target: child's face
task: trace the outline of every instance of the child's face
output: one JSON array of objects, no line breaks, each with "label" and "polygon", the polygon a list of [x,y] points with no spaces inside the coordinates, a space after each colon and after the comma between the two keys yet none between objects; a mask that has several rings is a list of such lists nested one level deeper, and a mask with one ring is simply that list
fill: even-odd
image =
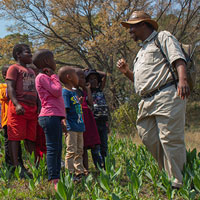
[{"label": "child's face", "polygon": [[79,78],[76,72],[75,73],[75,69],[73,72],[71,72],[70,76],[72,84],[74,87],[78,87],[79,83]]},{"label": "child's face", "polygon": [[84,72],[82,71],[80,71],[77,73],[79,80],[78,86],[83,87],[81,88],[85,87],[86,82]]},{"label": "child's face", "polygon": [[23,50],[18,56],[18,60],[22,63],[27,64],[31,64],[32,62],[32,54],[30,48],[26,47],[25,46]]},{"label": "child's face", "polygon": [[49,63],[48,63],[51,69],[54,71],[56,70],[56,63],[54,59],[54,56],[51,56],[49,59]]},{"label": "child's face", "polygon": [[97,88],[98,86],[98,78],[96,74],[91,74],[90,76],[89,74],[88,81],[91,85],[91,88]]}]

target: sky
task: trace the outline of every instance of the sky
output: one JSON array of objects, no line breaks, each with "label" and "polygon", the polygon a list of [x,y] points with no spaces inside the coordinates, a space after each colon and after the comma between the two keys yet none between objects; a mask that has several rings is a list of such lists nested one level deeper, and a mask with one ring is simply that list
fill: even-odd
[{"label": "sky", "polygon": [[9,34],[12,34],[6,30],[6,26],[9,25],[13,24],[12,23],[11,21],[1,19],[0,22],[0,38],[2,38]]}]

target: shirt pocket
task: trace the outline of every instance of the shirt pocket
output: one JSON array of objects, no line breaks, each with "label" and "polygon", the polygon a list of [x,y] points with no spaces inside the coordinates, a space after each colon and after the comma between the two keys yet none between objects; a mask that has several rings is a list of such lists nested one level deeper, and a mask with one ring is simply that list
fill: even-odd
[{"label": "shirt pocket", "polygon": [[159,48],[151,46],[147,48],[144,53],[144,62],[148,65],[155,65],[159,63],[160,63],[163,58],[163,57]]}]

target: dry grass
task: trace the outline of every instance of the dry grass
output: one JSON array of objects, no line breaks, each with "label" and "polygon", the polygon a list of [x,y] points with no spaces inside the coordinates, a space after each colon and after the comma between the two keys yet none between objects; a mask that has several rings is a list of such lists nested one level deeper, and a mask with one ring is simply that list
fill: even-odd
[{"label": "dry grass", "polygon": [[[195,101],[193,102],[191,104],[191,102],[187,104],[186,117],[185,135],[185,139],[186,145],[187,150],[191,150],[195,148],[197,149],[197,152],[200,152],[200,119],[199,115],[200,107],[200,103],[199,101]],[[142,144],[141,140],[138,135],[137,132],[133,138],[133,135],[135,134],[125,135],[118,135],[118,138],[127,138],[132,140],[133,142],[134,143],[138,145]]]},{"label": "dry grass", "polygon": [[186,146],[186,147],[189,151],[189,149],[191,150],[195,148],[197,149],[197,152],[200,152],[200,132],[198,131],[193,132],[189,131],[190,132],[186,132],[185,136]]},{"label": "dry grass", "polygon": [[[195,148],[197,149],[197,152],[200,152],[200,131],[186,131],[185,136],[185,141],[187,150],[191,150]],[[131,135],[117,135],[117,138],[125,138],[130,139],[137,145],[141,145],[142,143],[141,139],[140,138],[137,133],[136,133],[134,137],[130,134]]]},{"label": "dry grass", "polygon": [[186,115],[186,124],[185,129],[186,127],[186,132],[199,132],[200,134],[200,120],[199,116],[200,106],[200,102],[198,101],[194,101],[196,102],[189,103],[187,104]]}]

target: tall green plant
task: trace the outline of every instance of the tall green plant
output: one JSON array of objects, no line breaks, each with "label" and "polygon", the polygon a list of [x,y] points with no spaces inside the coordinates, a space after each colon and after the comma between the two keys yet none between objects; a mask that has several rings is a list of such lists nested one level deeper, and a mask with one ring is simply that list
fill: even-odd
[{"label": "tall green plant", "polygon": [[61,174],[61,177],[59,182],[58,182],[56,195],[56,199],[59,200],[73,200],[77,199],[77,200],[79,199],[75,197],[75,188],[73,180],[69,173],[65,173],[67,174]]},{"label": "tall green plant", "polygon": [[133,136],[134,136],[136,129],[136,122],[137,110],[133,107],[131,107],[131,104],[127,103],[123,103],[125,104],[121,104],[118,109],[115,110],[112,114],[112,118],[113,122],[112,123],[113,129],[117,132],[121,134],[127,134],[125,135],[133,134]]}]

